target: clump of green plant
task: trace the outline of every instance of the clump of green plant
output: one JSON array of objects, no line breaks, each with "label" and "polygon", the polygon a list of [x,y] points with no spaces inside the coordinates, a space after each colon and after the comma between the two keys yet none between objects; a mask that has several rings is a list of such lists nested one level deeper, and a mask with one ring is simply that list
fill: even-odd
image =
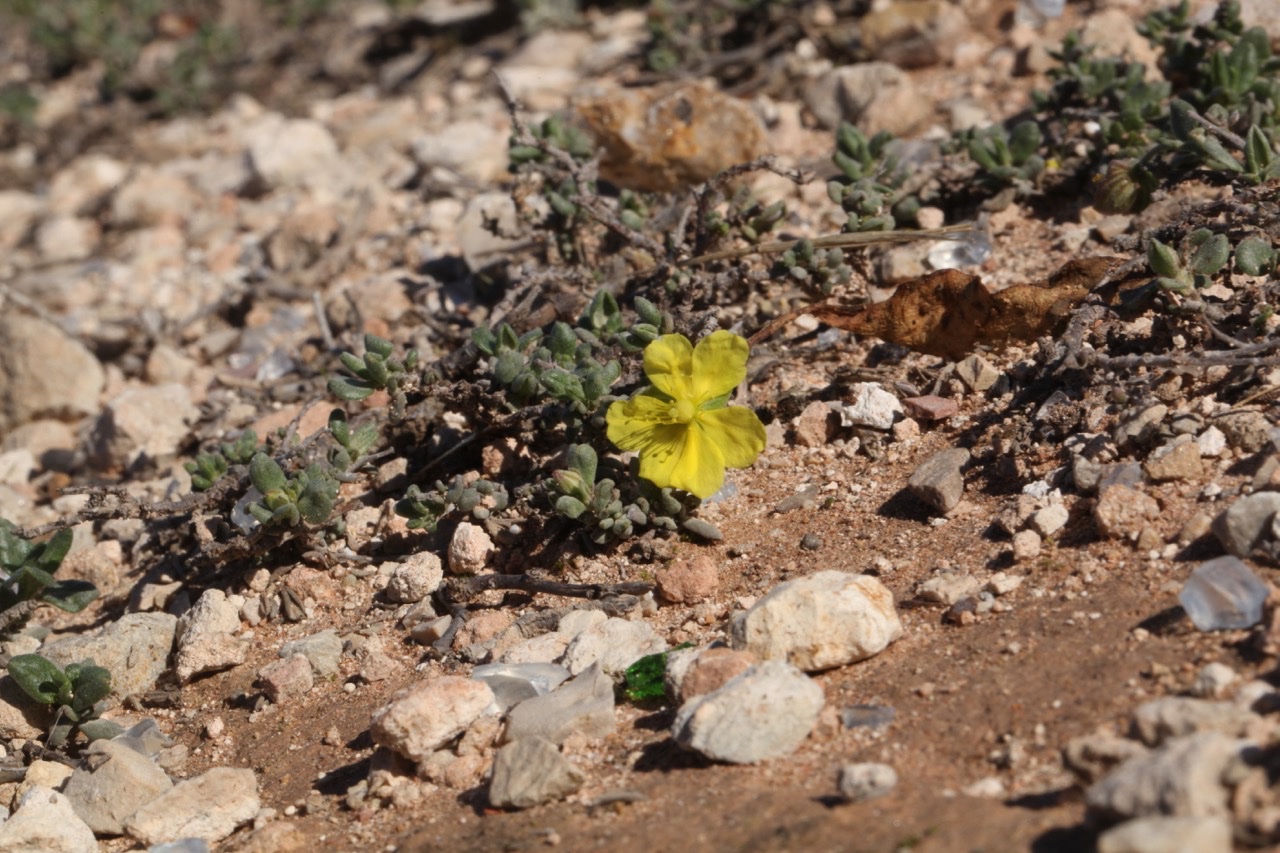
[{"label": "clump of green plant", "polygon": [[1280,129],[1280,57],[1272,55],[1269,38],[1260,27],[1244,28],[1236,1],[1220,3],[1209,23],[1193,25],[1186,0],[1173,9],[1156,12],[1146,18],[1139,29],[1161,52],[1160,69],[1165,79],[1148,82],[1143,65],[1097,56],[1073,34],[1064,41],[1050,91],[1034,96],[1043,119],[1062,125],[1053,134],[1071,143],[1062,147],[1086,151],[1074,168],[1095,172],[1095,204],[1103,211],[1120,213],[1143,209],[1159,185],[1175,183],[1196,172],[1215,182],[1250,186],[1280,176],[1280,160],[1274,149]]},{"label": "clump of green plant", "polygon": [[0,635],[21,624],[40,605],[47,604],[69,612],[79,612],[100,594],[92,583],[80,580],[56,580],[54,576],[70,549],[73,538],[72,530],[64,528],[44,542],[31,542],[17,535],[15,525],[0,517],[0,569],[4,576],[0,583]]},{"label": "clump of green plant", "polygon": [[[556,513],[581,524],[588,540],[598,546],[629,539],[642,527],[675,531],[681,521],[686,519],[690,508],[671,488],[659,489],[639,478],[635,470],[622,470],[598,479],[600,460],[594,448],[587,444],[570,445],[567,454],[568,468],[555,470],[544,486]],[[698,506],[697,498],[690,498],[693,507]]]},{"label": "clump of green plant", "polygon": [[1045,159],[1038,153],[1043,141],[1043,134],[1037,122],[1026,120],[1016,125],[1011,131],[1000,123],[968,132],[966,149],[970,158],[981,168],[980,179],[992,191],[997,192],[1006,187],[1012,187],[1019,198],[1033,194],[1035,180],[1045,168]]},{"label": "clump of green plant", "polygon": [[112,675],[106,668],[96,665],[92,659],[66,665],[65,670],[39,654],[25,654],[12,657],[7,666],[9,674],[26,694],[40,704],[56,706],[57,712],[46,743],[51,748],[62,746],[78,730],[90,740],[114,737],[125,731],[117,723],[97,718],[106,708],[106,699],[111,692]]},{"label": "clump of green plant", "polygon": [[210,452],[197,454],[195,462],[184,463],[185,470],[190,474],[193,490],[199,492],[211,488],[229,469],[230,465],[248,463],[259,449],[256,433],[251,429],[245,429],[236,440],[229,442],[222,442],[217,449]]},{"label": "clump of green plant", "polygon": [[1276,271],[1280,256],[1270,239],[1255,234],[1247,236],[1236,245],[1234,255],[1234,264],[1237,271],[1245,275],[1254,276],[1268,275]]},{"label": "clump of green plant", "polygon": [[772,272],[776,276],[788,276],[806,289],[824,297],[832,293],[836,285],[848,282],[852,275],[852,267],[845,262],[843,250],[836,248],[819,251],[811,240],[805,239],[781,254],[775,262]]},{"label": "clump of green plant", "polygon": [[1207,287],[1217,275],[1227,269],[1229,260],[1237,272],[1252,276],[1268,275],[1275,271],[1280,255],[1268,238],[1257,234],[1245,236],[1233,248],[1227,236],[1202,227],[1186,235],[1176,248],[1153,238],[1148,245],[1147,255],[1148,265],[1157,276],[1155,283],[1162,289],[1183,295],[1191,294],[1194,290]]},{"label": "clump of green plant", "polygon": [[481,478],[468,483],[462,475],[458,475],[449,485],[438,480],[432,489],[424,491],[415,484],[409,487],[404,497],[394,505],[396,514],[407,519],[407,528],[434,531],[441,520],[454,513],[466,515],[478,522],[485,522],[495,513],[500,513],[509,507],[510,498],[503,485]]},{"label": "clump of green plant", "polygon": [[361,357],[349,352],[342,352],[339,357],[343,365],[353,374],[354,378],[339,376],[331,377],[328,383],[329,391],[341,400],[352,402],[366,399],[376,391],[385,390],[391,397],[391,419],[396,420],[403,418],[407,401],[405,389],[413,377],[412,372],[417,365],[419,356],[417,350],[410,350],[402,360],[393,357],[394,345],[389,341],[372,334],[365,334],[364,339],[366,353]]},{"label": "clump of green plant", "polygon": [[1227,236],[1220,234],[1215,234],[1207,229],[1199,229],[1187,235],[1179,251],[1153,238],[1150,242],[1147,255],[1149,265],[1158,277],[1156,282],[1166,290],[1181,294],[1186,294],[1209,285],[1213,276],[1226,267],[1231,249]]},{"label": "clump of green plant", "polygon": [[831,159],[842,175],[827,184],[828,196],[848,214],[843,230],[850,233],[893,230],[901,223],[913,223],[919,208],[919,198],[899,192],[906,177],[890,147],[895,138],[885,130],[869,138],[848,122],[843,122],[836,133],[836,148]]},{"label": "clump of green plant", "polygon": [[[574,159],[580,162],[588,161],[595,151],[593,140],[588,134],[557,116],[550,116],[540,123],[529,126],[530,132],[538,140],[567,153]],[[509,141],[508,157],[513,171],[527,163],[547,163],[550,157],[543,148],[537,145],[522,144],[514,134]]]},{"label": "clump of green plant", "polygon": [[317,462],[287,477],[280,465],[271,457],[264,453],[256,453],[249,464],[250,481],[261,497],[247,505],[248,512],[264,527],[292,527],[303,521],[313,525],[320,525],[328,522],[339,490],[339,482],[331,466]]},{"label": "clump of green plant", "polygon": [[787,212],[785,203],[778,201],[767,205],[755,198],[748,186],[739,184],[726,202],[723,210],[713,209],[706,215],[705,224],[708,232],[719,240],[735,234],[751,244],[758,243],[784,219]]}]

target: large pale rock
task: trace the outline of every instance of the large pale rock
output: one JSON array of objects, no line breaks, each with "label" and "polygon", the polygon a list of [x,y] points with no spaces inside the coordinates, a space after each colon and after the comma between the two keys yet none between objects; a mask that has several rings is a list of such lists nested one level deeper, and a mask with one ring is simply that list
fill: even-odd
[{"label": "large pale rock", "polygon": [[1170,739],[1198,732],[1213,731],[1233,737],[1244,737],[1253,725],[1262,721],[1258,716],[1249,710],[1228,702],[1216,702],[1190,697],[1165,697],[1142,704],[1134,713],[1133,729],[1144,743],[1150,746],[1159,746]]},{"label": "large pale rock", "polygon": [[179,783],[132,814],[124,823],[127,833],[149,846],[183,838],[198,838],[213,844],[227,837],[240,825],[252,819],[261,807],[256,776],[252,770],[242,768],[216,767],[199,776]]},{"label": "large pale rock", "polygon": [[158,459],[174,454],[185,439],[190,427],[199,417],[199,409],[192,403],[189,390],[179,383],[131,388],[121,393],[110,401],[95,422],[89,439],[90,463],[102,470],[112,470],[130,467],[142,457]]},{"label": "large pale rock", "polygon": [[736,677],[717,690],[694,699],[680,708],[672,727],[673,738],[684,748],[694,750],[713,760],[735,763],[754,763],[791,754],[806,739],[816,724],[825,701],[821,686],[790,664],[776,660],[767,660]]},{"label": "large pale rock", "polygon": [[618,676],[641,657],[662,652],[668,648],[667,644],[647,622],[635,622],[612,616],[602,623],[593,626],[582,632],[569,643],[562,660],[563,665],[574,675],[580,674],[598,661],[606,674]]},{"label": "large pale rock", "polygon": [[1230,853],[1233,849],[1231,820],[1222,816],[1191,817],[1187,816],[1151,816],[1130,821],[1106,831],[1097,839],[1097,853]]},{"label": "large pale rock", "polygon": [[94,634],[69,637],[42,646],[38,652],[60,666],[91,659],[112,673],[112,697],[118,701],[129,695],[150,690],[165,671],[174,642],[177,619],[169,614],[152,612],[127,614]]},{"label": "large pale rock", "polygon": [[489,556],[494,551],[494,543],[483,527],[466,522],[460,522],[456,528],[448,549],[448,562],[451,573],[467,575],[476,574],[484,568]]},{"label": "large pale rock", "polygon": [[931,115],[928,98],[923,98],[909,76],[893,64],[885,62],[866,62],[836,68],[811,83],[805,90],[805,102],[825,127],[836,128],[843,120],[854,124],[869,137],[883,130],[898,135],[909,134]]},{"label": "large pale rock", "polygon": [[401,691],[394,696],[392,701],[374,713],[370,730],[374,742],[416,762],[422,762],[438,749],[462,733],[489,708],[494,699],[493,691],[483,682],[455,676],[443,676]]},{"label": "large pale rock", "polygon": [[80,343],[57,326],[38,317],[20,316],[11,312],[0,317],[0,371],[0,435],[24,423],[42,417],[74,419],[97,411],[105,374],[97,359]]},{"label": "large pale rock", "polygon": [[878,579],[864,575],[853,575],[835,571],[825,571],[779,584],[734,623],[732,640],[735,648],[748,650],[765,660],[782,659],[805,671],[822,670],[862,660],[879,653],[902,634],[902,627],[890,592]]},{"label": "large pale rock", "polygon": [[247,133],[249,164],[256,178],[268,189],[296,187],[321,188],[332,185],[334,176],[342,170],[338,146],[329,131],[320,123],[310,119],[286,119],[276,114],[266,114]]},{"label": "large pale rock", "polygon": [[1107,822],[1157,815],[1173,815],[1197,817],[1229,815],[1228,790],[1222,783],[1222,773],[1248,743],[1216,732],[1204,732],[1173,740],[1158,750],[1130,759],[1087,791],[1086,802],[1091,812]]},{"label": "large pale rock", "polygon": [[6,853],[97,853],[99,848],[92,831],[74,811],[67,797],[49,788],[37,786],[27,791],[22,797],[14,814],[0,825],[0,849]]},{"label": "large pale rock", "polygon": [[127,177],[127,167],[121,162],[104,154],[90,153],[77,158],[62,169],[51,179],[48,191],[48,203],[51,212],[74,216],[84,216],[96,214],[104,204],[109,196]]},{"label": "large pale rock", "polygon": [[124,820],[140,808],[173,787],[171,780],[155,762],[126,745],[112,740],[98,740],[88,746],[84,764],[73,772],[63,790],[78,815],[98,835],[118,835],[124,832]]},{"label": "large pale rock", "polygon": [[143,167],[133,174],[115,194],[112,200],[111,217],[116,227],[133,228],[179,225],[199,207],[201,199],[186,179],[177,174],[152,167]]},{"label": "large pale rock", "polygon": [[17,190],[0,190],[0,250],[10,250],[17,247],[27,238],[40,214],[43,206],[39,198],[34,194]]},{"label": "large pale rock", "polygon": [[424,133],[413,141],[412,152],[415,161],[424,168],[443,168],[470,178],[482,184],[491,184],[505,176],[508,163],[507,151],[510,128],[502,124],[474,119],[460,119],[437,131]]},{"label": "large pale rock", "polygon": [[236,635],[240,628],[239,608],[221,590],[214,588],[205,591],[197,602],[179,621],[178,650],[175,659],[175,671],[180,681],[185,683],[195,676],[228,668],[244,662],[249,643]]},{"label": "large pale rock", "polygon": [[426,598],[438,589],[443,580],[444,571],[440,558],[430,551],[419,551],[409,556],[404,562],[397,565],[393,570],[385,591],[388,600],[398,603],[414,603]]}]

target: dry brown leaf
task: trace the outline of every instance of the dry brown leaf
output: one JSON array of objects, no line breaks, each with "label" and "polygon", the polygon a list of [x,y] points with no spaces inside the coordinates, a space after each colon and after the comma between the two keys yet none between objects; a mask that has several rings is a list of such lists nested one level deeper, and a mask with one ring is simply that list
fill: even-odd
[{"label": "dry brown leaf", "polygon": [[1046,281],[1017,285],[993,292],[978,276],[951,269],[938,271],[900,285],[892,297],[884,302],[852,308],[822,302],[773,320],[751,338],[753,345],[801,314],[809,314],[827,325],[858,334],[875,337],[927,354],[958,360],[973,352],[976,345],[999,347],[1012,343],[1030,341],[1050,332],[1065,318],[1070,308],[1082,300],[1122,260],[1118,258],[1098,257],[1070,261]]}]

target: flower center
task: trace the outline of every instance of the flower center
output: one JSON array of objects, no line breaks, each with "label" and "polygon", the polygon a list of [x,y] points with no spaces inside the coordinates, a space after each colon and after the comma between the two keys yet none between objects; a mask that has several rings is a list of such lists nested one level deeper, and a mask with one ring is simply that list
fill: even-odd
[{"label": "flower center", "polygon": [[674,402],[670,409],[670,415],[675,421],[683,424],[688,423],[694,418],[695,410],[693,403],[686,399],[679,399]]}]

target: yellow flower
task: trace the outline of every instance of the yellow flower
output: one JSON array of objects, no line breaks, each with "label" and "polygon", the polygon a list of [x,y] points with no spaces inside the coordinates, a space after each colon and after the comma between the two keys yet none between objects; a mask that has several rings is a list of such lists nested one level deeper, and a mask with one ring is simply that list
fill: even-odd
[{"label": "yellow flower", "polygon": [[630,399],[613,403],[607,413],[607,436],[620,449],[639,452],[640,475],[660,487],[676,487],[705,499],[722,487],[726,467],[743,468],[750,466],[764,449],[766,441],[765,428],[752,410],[742,407],[724,407],[729,394],[745,379],[749,348],[746,339],[726,331],[717,331],[693,346],[683,335],[663,335],[649,344],[644,351],[644,369],[651,385]]}]

